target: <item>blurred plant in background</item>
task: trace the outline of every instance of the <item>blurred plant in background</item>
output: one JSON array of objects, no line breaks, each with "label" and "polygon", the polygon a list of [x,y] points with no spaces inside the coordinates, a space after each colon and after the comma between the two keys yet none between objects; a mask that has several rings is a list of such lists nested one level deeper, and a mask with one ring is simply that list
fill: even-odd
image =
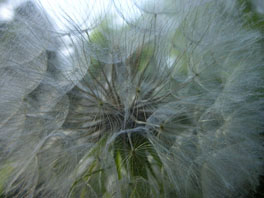
[{"label": "blurred plant in background", "polygon": [[[0,111],[0,191],[3,197],[65,198],[100,197],[163,198],[161,197],[198,198],[249,197],[251,192],[255,191],[259,183],[259,176],[263,174],[263,123],[264,113],[263,42],[261,14],[253,20],[247,3],[241,1],[215,0],[165,0],[140,2],[136,0],[132,1],[135,7],[126,7],[118,0],[111,0],[109,6],[92,25],[89,19],[89,11],[81,26],[65,12],[64,19],[72,25],[64,33],[56,29],[51,17],[47,15],[38,3],[26,2],[16,7],[13,20],[0,22]],[[117,15],[122,18],[122,23],[118,22],[115,14],[108,14],[107,9],[114,9]],[[134,15],[128,14],[129,9]]]}]

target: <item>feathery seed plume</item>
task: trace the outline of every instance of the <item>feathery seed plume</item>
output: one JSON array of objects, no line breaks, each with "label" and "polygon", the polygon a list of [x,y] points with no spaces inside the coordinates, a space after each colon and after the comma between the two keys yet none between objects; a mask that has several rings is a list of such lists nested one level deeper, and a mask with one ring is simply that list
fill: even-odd
[{"label": "feathery seed plume", "polygon": [[[0,196],[8,198],[93,198],[97,197],[110,198],[222,198],[249,197],[259,184],[259,178],[263,173],[264,66],[263,53],[263,31],[255,26],[257,22],[248,23],[249,13],[244,11],[245,5],[241,1],[219,0],[154,0],[150,1],[128,0],[126,4],[121,0],[109,0],[107,5],[95,16],[93,4],[85,0],[81,10],[76,9],[75,17],[62,10],[54,16],[50,16],[44,11],[42,3],[30,1],[17,5],[12,19],[8,21],[0,20]],[[63,22],[64,29],[59,28],[56,18]],[[75,7],[78,2],[72,1],[69,6]]]}]

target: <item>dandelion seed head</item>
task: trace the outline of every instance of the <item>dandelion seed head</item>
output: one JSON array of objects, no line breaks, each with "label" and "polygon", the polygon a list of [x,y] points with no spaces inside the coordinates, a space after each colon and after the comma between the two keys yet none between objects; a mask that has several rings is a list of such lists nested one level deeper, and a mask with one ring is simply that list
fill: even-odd
[{"label": "dandelion seed head", "polygon": [[64,197],[202,197],[247,197],[249,192],[257,189],[259,176],[263,173],[263,136],[263,83],[262,33],[249,25],[244,21],[243,6],[233,1],[195,0],[181,1],[126,1],[112,0],[107,3],[102,2],[84,1],[80,4],[67,1],[56,1],[54,5],[49,1],[25,2],[16,6],[13,19],[0,25],[0,110],[0,160],[0,178],[0,193],[8,197],[43,197],[47,198]]}]

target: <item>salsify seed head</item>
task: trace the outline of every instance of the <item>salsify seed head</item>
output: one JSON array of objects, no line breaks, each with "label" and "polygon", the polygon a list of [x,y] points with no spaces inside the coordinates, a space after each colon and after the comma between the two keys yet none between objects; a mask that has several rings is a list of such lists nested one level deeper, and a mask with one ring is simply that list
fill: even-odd
[{"label": "salsify seed head", "polygon": [[[40,1],[19,3],[14,10],[14,17],[8,21],[0,20],[0,149],[0,197],[37,198],[77,198],[92,197],[175,198],[198,198],[249,197],[259,184],[259,178],[263,173],[263,126],[264,104],[263,36],[260,28],[248,22],[249,13],[245,14],[245,5],[241,1],[215,0],[158,0],[141,2],[137,0],[123,2],[119,0],[109,0],[104,8],[101,0],[94,4],[82,0],[82,8],[76,7],[74,16],[70,16],[66,10],[60,10],[53,16],[46,14]],[[101,4],[100,13],[94,16],[95,6]],[[70,2],[70,7],[75,8],[78,2]]]}]

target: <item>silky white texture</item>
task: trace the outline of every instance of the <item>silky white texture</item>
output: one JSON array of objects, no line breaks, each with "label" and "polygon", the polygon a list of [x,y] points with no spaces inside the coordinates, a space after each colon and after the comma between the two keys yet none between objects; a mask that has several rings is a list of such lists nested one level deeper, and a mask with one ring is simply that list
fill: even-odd
[{"label": "silky white texture", "polygon": [[[264,79],[262,49],[261,43],[263,39],[261,32],[248,26],[243,17],[242,7],[234,1],[222,0],[189,0],[184,2],[180,0],[148,1],[143,2],[135,0],[127,1],[113,0],[106,4],[101,1],[97,4],[90,2],[57,1],[54,5],[47,1],[41,4],[23,3],[14,9],[14,20],[1,23],[0,30],[0,119],[0,177],[6,180],[0,182],[0,192],[10,197],[41,197],[45,198],[70,197],[187,197],[221,198],[226,197],[247,197],[249,192],[256,189],[259,177],[263,172],[263,102]],[[116,22],[116,17],[107,11],[111,7],[117,16],[122,18],[122,25]],[[47,8],[49,16],[41,8]]]}]

